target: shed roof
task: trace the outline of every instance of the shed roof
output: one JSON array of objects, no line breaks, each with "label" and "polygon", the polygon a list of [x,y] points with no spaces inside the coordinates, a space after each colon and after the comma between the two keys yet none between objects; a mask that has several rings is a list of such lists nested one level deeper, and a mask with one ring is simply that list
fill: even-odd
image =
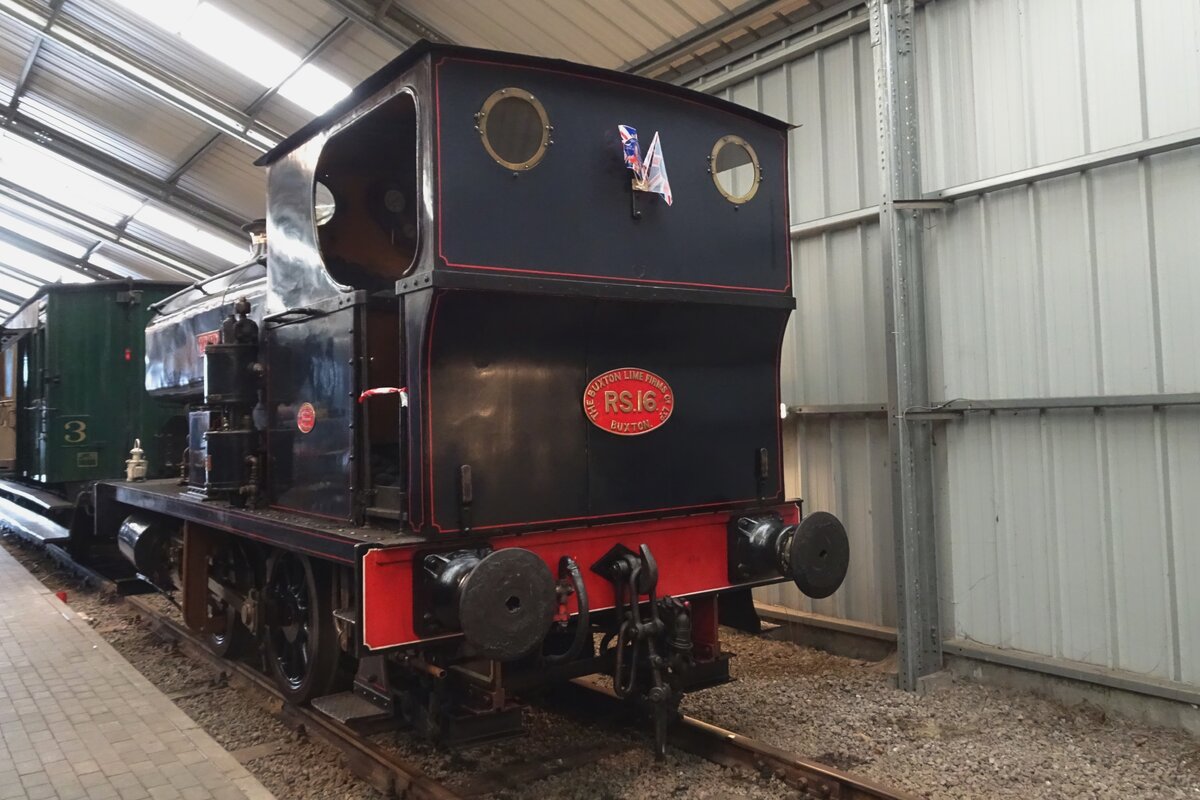
[{"label": "shed roof", "polygon": [[[245,254],[240,225],[264,213],[265,176],[253,163],[314,119],[325,99],[332,101],[389,63],[417,41],[503,50],[676,82],[748,43],[790,27],[830,4],[825,0],[272,0],[0,0],[0,295],[0,314],[8,313],[43,284],[67,275],[79,280],[141,277],[163,279],[197,278],[220,271]],[[243,36],[259,36],[253,65],[240,57],[235,43]],[[267,50],[278,55],[276,73],[262,55]]]}]

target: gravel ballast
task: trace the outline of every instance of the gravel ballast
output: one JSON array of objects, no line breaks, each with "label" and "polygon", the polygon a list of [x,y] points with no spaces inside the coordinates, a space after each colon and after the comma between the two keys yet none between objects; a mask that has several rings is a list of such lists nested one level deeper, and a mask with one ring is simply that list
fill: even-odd
[{"label": "gravel ballast", "polygon": [[[887,785],[932,798],[1200,798],[1200,743],[1182,734],[1105,717],[1094,709],[1064,706],[1023,693],[956,680],[924,697],[890,687],[886,665],[841,658],[783,641],[723,631],[725,647],[738,654],[732,663],[735,682],[687,696],[684,713]],[[531,708],[528,737],[448,754],[404,733],[376,735],[374,740],[398,752],[435,778],[467,786],[479,773],[528,762],[553,761],[593,749],[608,755],[576,769],[499,792],[498,797],[543,800],[547,798],[796,798],[799,794],[771,777],[720,767],[687,754],[672,752],[663,763],[655,763],[643,731],[573,718],[568,709]],[[381,798],[346,769],[338,751],[289,730],[245,693],[222,685],[210,669],[194,662],[154,636],[127,605],[82,586],[44,555],[5,538],[3,544],[52,590],[67,589],[71,604],[127,659],[232,753],[265,753],[249,760],[245,766],[280,799]]]}]

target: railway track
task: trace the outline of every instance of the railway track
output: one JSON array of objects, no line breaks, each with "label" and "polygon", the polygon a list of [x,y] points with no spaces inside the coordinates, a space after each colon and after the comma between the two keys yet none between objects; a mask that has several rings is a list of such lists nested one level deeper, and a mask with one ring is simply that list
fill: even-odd
[{"label": "railway track", "polygon": [[[482,797],[591,764],[645,743],[614,740],[603,744],[576,745],[527,762],[519,762],[473,776],[461,785],[450,786],[427,775],[416,765],[379,746],[350,727],[338,723],[314,711],[287,703],[268,678],[248,664],[217,657],[187,628],[144,598],[129,595],[120,599],[139,614],[156,635],[175,644],[183,654],[225,677],[230,685],[253,693],[261,706],[288,727],[325,742],[343,755],[352,773],[386,796],[418,800],[450,800]],[[916,796],[892,789],[686,715],[669,730],[669,745],[722,766],[742,768],[777,778],[806,797],[818,800],[916,800]],[[569,691],[598,716],[602,724],[612,724],[629,715],[628,705],[595,680],[579,679],[572,682]],[[110,591],[116,588],[105,577],[75,562],[61,549],[50,545],[42,548],[56,561],[74,571],[91,584]]]}]

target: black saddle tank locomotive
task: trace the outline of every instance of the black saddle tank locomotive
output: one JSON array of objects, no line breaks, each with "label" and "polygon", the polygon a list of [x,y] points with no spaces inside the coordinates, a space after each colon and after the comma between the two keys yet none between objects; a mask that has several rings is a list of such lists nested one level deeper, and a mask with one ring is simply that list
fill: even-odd
[{"label": "black saddle tank locomotive", "polygon": [[784,330],[794,304],[790,279],[786,124],[716,98],[632,76],[552,60],[420,43],[361,85],[348,99],[259,160],[268,173],[265,259],[224,276],[219,291],[187,291],[166,302],[147,330],[148,392],[188,405],[190,442],[183,479],[99,483],[90,547],[117,540],[143,577],[181,593],[185,618],[225,653],[260,652],[286,695],[347,719],[394,713],[447,741],[466,741],[511,731],[520,716],[512,697],[533,685],[591,673],[611,673],[619,694],[648,700],[665,721],[685,690],[728,677],[718,638],[718,595],[791,578],[813,596],[827,596],[841,583],[849,560],[845,530],[829,513],[802,515],[783,490],[779,369]]}]

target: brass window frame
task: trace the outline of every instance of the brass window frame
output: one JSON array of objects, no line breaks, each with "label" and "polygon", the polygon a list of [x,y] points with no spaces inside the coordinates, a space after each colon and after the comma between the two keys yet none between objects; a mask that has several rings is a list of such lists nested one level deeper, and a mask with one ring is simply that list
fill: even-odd
[{"label": "brass window frame", "polygon": [[[505,87],[494,92],[487,98],[475,116],[475,128],[480,135],[482,144],[492,159],[505,168],[515,171],[526,171],[536,166],[544,157],[551,143],[552,128],[546,110],[540,101],[529,91],[516,87]],[[531,105],[539,116],[541,123],[542,136],[535,153],[523,162],[514,162],[506,160],[496,152],[487,134],[487,122],[489,113],[494,106],[503,99],[516,98],[525,101]]]},{"label": "brass window frame", "polygon": [[[752,145],[743,138],[736,135],[726,135],[716,141],[709,157],[709,172],[713,182],[720,194],[732,204],[739,205],[749,202],[756,194],[762,179],[762,174],[759,160],[756,152]],[[742,147],[749,156],[753,170],[753,178],[751,186],[745,194],[735,195],[726,190],[719,179],[716,167],[718,156],[722,149],[730,144]]]}]

